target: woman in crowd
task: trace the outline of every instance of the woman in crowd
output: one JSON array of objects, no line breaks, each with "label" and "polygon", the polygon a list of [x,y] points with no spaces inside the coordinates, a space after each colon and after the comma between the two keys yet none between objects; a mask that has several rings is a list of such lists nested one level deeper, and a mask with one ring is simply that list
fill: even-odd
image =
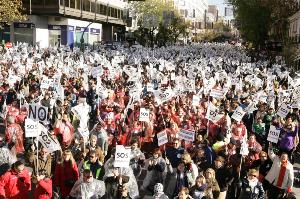
[{"label": "woman in crowd", "polygon": [[60,194],[63,199],[68,197],[71,190],[76,181],[79,179],[79,175],[78,168],[70,150],[64,150],[63,153],[61,161],[56,165],[55,170],[55,186],[60,189],[59,190]]}]

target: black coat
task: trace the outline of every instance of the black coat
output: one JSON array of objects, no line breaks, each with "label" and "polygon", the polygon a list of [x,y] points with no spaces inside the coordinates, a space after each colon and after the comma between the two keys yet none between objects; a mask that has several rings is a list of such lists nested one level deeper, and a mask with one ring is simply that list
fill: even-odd
[{"label": "black coat", "polygon": [[216,179],[220,188],[220,192],[226,191],[228,190],[228,186],[232,183],[233,179],[234,179],[230,172],[226,167],[222,167],[218,169],[214,167]]},{"label": "black coat", "polygon": [[249,183],[248,179],[243,179],[242,181],[241,194],[239,198],[240,199],[264,199],[265,192],[264,191],[262,184],[259,182],[257,182],[257,184],[252,190],[251,188],[249,184]]}]

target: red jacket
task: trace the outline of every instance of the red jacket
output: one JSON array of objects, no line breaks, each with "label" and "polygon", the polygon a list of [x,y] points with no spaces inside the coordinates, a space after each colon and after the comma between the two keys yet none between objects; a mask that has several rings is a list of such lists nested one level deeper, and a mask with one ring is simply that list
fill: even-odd
[{"label": "red jacket", "polygon": [[41,180],[38,183],[36,188],[34,192],[34,199],[51,199],[52,195],[52,180],[49,178]]},{"label": "red jacket", "polygon": [[57,164],[55,170],[55,185],[59,187],[60,188],[60,192],[62,196],[63,197],[67,197],[69,194],[72,188],[73,187],[69,184],[72,180],[75,183],[79,178],[79,174],[77,166],[75,161],[72,165],[70,161],[69,162],[65,162],[60,164]]},{"label": "red jacket", "polygon": [[31,179],[29,173],[29,171],[25,168],[19,175],[15,170],[10,170],[0,177],[0,196],[4,196],[5,198],[14,199],[25,199],[29,198],[28,194],[31,189]]}]

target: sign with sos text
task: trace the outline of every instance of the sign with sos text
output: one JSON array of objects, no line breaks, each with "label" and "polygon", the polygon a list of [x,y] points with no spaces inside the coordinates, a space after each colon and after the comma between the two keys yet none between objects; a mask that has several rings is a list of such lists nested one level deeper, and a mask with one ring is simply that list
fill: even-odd
[{"label": "sign with sos text", "polygon": [[125,168],[129,167],[130,159],[130,155],[131,151],[130,147],[129,149],[126,148],[122,145],[116,145],[115,159],[114,163],[114,167],[125,167]]}]

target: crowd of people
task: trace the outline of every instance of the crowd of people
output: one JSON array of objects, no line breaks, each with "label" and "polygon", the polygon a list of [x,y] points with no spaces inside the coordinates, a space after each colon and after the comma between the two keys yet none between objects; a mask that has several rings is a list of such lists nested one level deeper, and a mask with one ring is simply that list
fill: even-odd
[{"label": "crowd of people", "polygon": [[[0,108],[3,125],[0,135],[0,198],[23,199],[27,198],[42,199],[59,198],[68,199],[135,199],[139,198],[168,199],[231,199],[296,198],[293,193],[294,171],[293,165],[295,152],[299,141],[298,132],[300,93],[300,76],[290,73],[281,56],[271,61],[262,52],[257,58],[249,57],[244,46],[235,44],[221,43],[202,43],[185,46],[174,46],[151,49],[145,48],[121,48],[114,50],[87,50],[83,52],[65,47],[52,47],[45,49],[24,44],[1,50],[0,63]],[[129,150],[129,164],[116,165],[119,144]],[[34,107],[44,107],[46,117],[34,115]],[[36,126],[32,136],[29,121]],[[46,133],[41,134],[41,128],[46,129]],[[167,139],[162,140],[158,133]],[[56,143],[59,147],[53,149]]]}]

